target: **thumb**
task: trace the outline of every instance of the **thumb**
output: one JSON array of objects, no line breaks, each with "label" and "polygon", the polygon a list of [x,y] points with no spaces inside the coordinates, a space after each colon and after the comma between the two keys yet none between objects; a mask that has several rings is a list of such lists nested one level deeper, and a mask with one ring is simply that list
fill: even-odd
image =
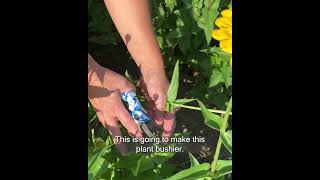
[{"label": "thumb", "polygon": [[155,96],[153,96],[154,100],[153,98],[155,105],[155,119],[154,119],[156,123],[157,124],[161,126],[162,124],[163,126],[163,122],[165,113],[166,100],[166,96],[162,95],[161,95],[157,97]]},{"label": "thumb", "polygon": [[166,103],[166,95],[164,94],[153,94],[151,98],[154,102],[156,110],[161,111],[165,111]]}]

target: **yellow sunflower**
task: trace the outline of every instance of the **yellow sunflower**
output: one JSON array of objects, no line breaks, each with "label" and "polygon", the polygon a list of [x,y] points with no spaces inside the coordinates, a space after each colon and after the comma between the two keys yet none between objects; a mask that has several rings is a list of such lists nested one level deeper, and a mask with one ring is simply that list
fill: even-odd
[{"label": "yellow sunflower", "polygon": [[224,51],[231,54],[230,63],[231,67],[232,65],[232,9],[225,9],[227,10],[223,10],[221,13],[222,16],[216,19],[215,23],[219,29],[216,29],[212,31],[212,37],[220,42],[220,48]]}]

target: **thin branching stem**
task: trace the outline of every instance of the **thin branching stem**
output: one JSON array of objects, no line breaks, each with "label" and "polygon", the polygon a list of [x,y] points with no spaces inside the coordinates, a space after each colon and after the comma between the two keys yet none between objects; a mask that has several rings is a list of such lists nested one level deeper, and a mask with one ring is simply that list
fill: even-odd
[{"label": "thin branching stem", "polygon": [[[217,163],[219,156],[222,143],[222,139],[220,135],[219,136],[219,137],[216,149],[214,156],[214,159],[211,165],[211,170],[214,174],[215,172]],[[225,116],[224,117],[223,122],[220,129],[220,134],[225,132],[225,128],[226,129],[229,116],[232,106],[232,96],[228,104]]]},{"label": "thin branching stem", "polygon": [[[199,107],[190,106],[181,104],[179,104],[168,102],[170,104],[176,107],[178,107],[190,109],[197,110],[201,111],[201,108]],[[222,114],[226,114],[226,111],[219,110],[209,109],[207,110],[214,113]],[[232,115],[232,113],[231,111],[229,115]]]}]

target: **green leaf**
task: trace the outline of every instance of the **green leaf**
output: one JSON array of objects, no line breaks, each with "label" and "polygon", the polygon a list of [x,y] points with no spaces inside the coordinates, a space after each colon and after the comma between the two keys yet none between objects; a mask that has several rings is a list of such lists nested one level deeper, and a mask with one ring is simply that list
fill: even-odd
[{"label": "green leaf", "polygon": [[139,175],[138,174],[153,168],[155,166],[153,162],[150,157],[146,156],[142,156],[137,162],[137,163],[136,167],[132,169],[132,171],[134,175],[135,176]]},{"label": "green leaf", "polygon": [[176,1],[174,0],[165,0],[165,1],[166,8],[167,6],[170,10],[172,12],[176,4]]},{"label": "green leaf", "polygon": [[221,0],[220,5],[220,7],[224,9],[224,8],[228,8],[232,7],[232,1],[230,0]]},{"label": "green leaf", "polygon": [[175,14],[171,14],[167,17],[165,17],[164,16],[163,21],[164,24],[160,27],[158,28],[165,29],[176,29],[177,27],[176,28],[177,15]]},{"label": "green leaf", "polygon": [[210,56],[204,53],[197,53],[193,55],[194,59],[198,61],[200,66],[203,71],[203,73],[205,76],[206,77],[210,77],[209,75],[211,74],[212,70],[212,68]]},{"label": "green leaf", "polygon": [[125,76],[128,81],[133,84],[135,84],[135,83],[132,77],[128,71],[127,69],[125,72]]},{"label": "green leaf", "polygon": [[154,152],[156,153],[152,154],[151,159],[154,163],[159,164],[161,164],[167,161],[172,158],[175,154],[176,153],[168,152]]},{"label": "green leaf", "polygon": [[222,74],[219,70],[215,69],[214,69],[210,78],[209,86],[210,87],[208,88],[213,87],[215,86],[221,82],[223,82]]},{"label": "green leaf", "polygon": [[209,112],[202,102],[198,100],[199,105],[204,118],[205,124],[214,129],[220,131],[221,126],[223,122],[223,118],[213,113]]},{"label": "green leaf", "polygon": [[117,157],[118,153],[115,151],[115,147],[113,145],[110,145],[106,147],[108,148],[103,152],[104,153],[100,156],[106,159],[108,161],[106,162],[112,163],[117,161]]},{"label": "green leaf", "polygon": [[163,8],[163,7],[159,6],[161,7],[158,7],[159,14],[162,18],[165,14],[165,12]]},{"label": "green leaf", "polygon": [[167,36],[167,38],[179,38],[183,36],[184,34],[183,30],[182,32],[181,29],[177,28],[178,29],[175,29],[169,32]]},{"label": "green leaf", "polygon": [[185,4],[185,8],[187,8],[187,9],[192,7],[192,0],[183,0],[184,4]]},{"label": "green leaf", "polygon": [[178,91],[179,81],[179,60],[178,60],[175,65],[174,69],[173,74],[170,85],[168,89],[167,96],[167,101],[170,102],[174,102],[176,99]]},{"label": "green leaf", "polygon": [[158,173],[151,169],[152,170],[149,170],[138,175],[137,178],[139,180],[160,180],[162,179]]},{"label": "green leaf", "polygon": [[232,130],[230,130],[223,133],[220,133],[220,135],[222,139],[222,141],[225,147],[232,153]]},{"label": "green leaf", "polygon": [[200,48],[201,46],[206,45],[206,42],[205,37],[203,33],[199,33],[195,35],[194,34],[192,41],[192,46],[194,50],[196,50]]},{"label": "green leaf", "polygon": [[176,24],[178,28],[179,26],[179,28],[184,26],[184,24],[183,20],[179,17],[178,16]]},{"label": "green leaf", "polygon": [[192,45],[191,38],[192,38],[191,33],[184,33],[186,34],[182,37],[178,39],[178,42],[179,48],[183,54],[187,55],[190,50],[191,52],[191,46],[192,48],[191,43]]},{"label": "green leaf", "polygon": [[92,180],[98,178],[103,174],[107,172],[107,168],[108,164],[106,160],[100,156],[102,155],[102,154],[106,148],[101,149],[103,150],[98,151],[94,154],[90,156],[89,154],[88,157],[88,179]]},{"label": "green leaf", "polygon": [[206,39],[208,44],[210,43],[212,36],[212,32],[214,28],[214,22],[218,15],[219,15],[219,11],[218,11],[220,0],[207,0],[209,1],[204,1],[208,3],[209,4],[205,4],[206,8],[201,9],[203,10],[202,12],[206,22],[204,32],[205,30]]},{"label": "green leaf", "polygon": [[162,50],[163,46],[163,37],[161,36],[157,36],[157,41],[159,45],[159,46]]},{"label": "green leaf", "polygon": [[205,175],[209,173],[210,165],[211,164],[205,163],[195,166],[188,169],[183,170],[179,172],[167,179],[168,180],[172,180],[189,179],[195,179],[197,177]]},{"label": "green leaf", "polygon": [[175,165],[171,164],[159,164],[160,169],[159,170],[159,175],[163,178],[161,179],[168,178],[170,176],[172,176],[173,170],[176,168]]},{"label": "green leaf", "polygon": [[108,167],[107,171],[100,177],[100,180],[107,180],[105,179],[112,180],[118,180],[120,178],[121,174],[117,170],[114,165],[115,164],[109,164]]},{"label": "green leaf", "polygon": [[201,9],[203,6],[203,0],[198,0],[197,7],[199,9]]},{"label": "green leaf", "polygon": [[200,12],[199,8],[195,7],[192,8],[193,14],[193,18],[198,20],[199,16],[201,15]]},{"label": "green leaf", "polygon": [[225,83],[226,87],[227,88],[232,85],[232,72],[231,67],[226,64],[228,63],[225,63],[221,69],[222,73],[222,77]]},{"label": "green leaf", "polygon": [[133,153],[123,156],[122,155],[116,165],[117,168],[121,168],[132,169],[136,167],[139,159],[143,156],[143,154]]},{"label": "green leaf", "polygon": [[191,163],[190,167],[193,167],[199,165],[199,163],[197,159],[189,152],[189,156]]},{"label": "green leaf", "polygon": [[207,53],[212,54],[217,54],[223,56],[228,56],[228,58],[230,58],[230,54],[228,54],[228,53],[224,51],[219,47],[213,46],[215,47],[206,48],[208,49],[202,49],[198,51]]},{"label": "green leaf", "polygon": [[203,2],[205,7],[208,8],[209,6],[209,1],[211,0],[204,0],[204,2]]},{"label": "green leaf", "polygon": [[230,174],[232,171],[232,160],[218,160],[217,162],[216,171],[214,177],[214,178],[218,178],[227,174]]}]

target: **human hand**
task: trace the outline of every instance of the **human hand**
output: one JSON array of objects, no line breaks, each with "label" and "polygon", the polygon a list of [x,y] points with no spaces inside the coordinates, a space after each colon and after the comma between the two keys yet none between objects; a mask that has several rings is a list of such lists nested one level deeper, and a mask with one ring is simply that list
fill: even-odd
[{"label": "human hand", "polygon": [[167,92],[169,85],[169,83],[166,77],[164,69],[160,68],[152,69],[142,71],[142,75],[140,79],[140,86],[145,97],[146,97],[147,107],[148,114],[155,120],[156,124],[163,128],[163,132],[162,137],[169,138],[172,134],[174,130],[175,126],[175,116],[174,112],[166,112],[165,110],[166,106],[166,102]]},{"label": "human hand", "polygon": [[127,154],[127,149],[124,143],[117,143],[115,137],[116,136],[122,136],[118,124],[118,120],[127,129],[128,133],[138,138],[142,138],[142,133],[124,106],[121,100],[121,93],[130,91],[131,90],[135,90],[135,87],[122,76],[106,68],[104,68],[95,63],[91,56],[88,56],[88,93],[89,99],[96,112],[97,116],[99,120],[108,130],[112,138],[114,143],[121,154]]}]

